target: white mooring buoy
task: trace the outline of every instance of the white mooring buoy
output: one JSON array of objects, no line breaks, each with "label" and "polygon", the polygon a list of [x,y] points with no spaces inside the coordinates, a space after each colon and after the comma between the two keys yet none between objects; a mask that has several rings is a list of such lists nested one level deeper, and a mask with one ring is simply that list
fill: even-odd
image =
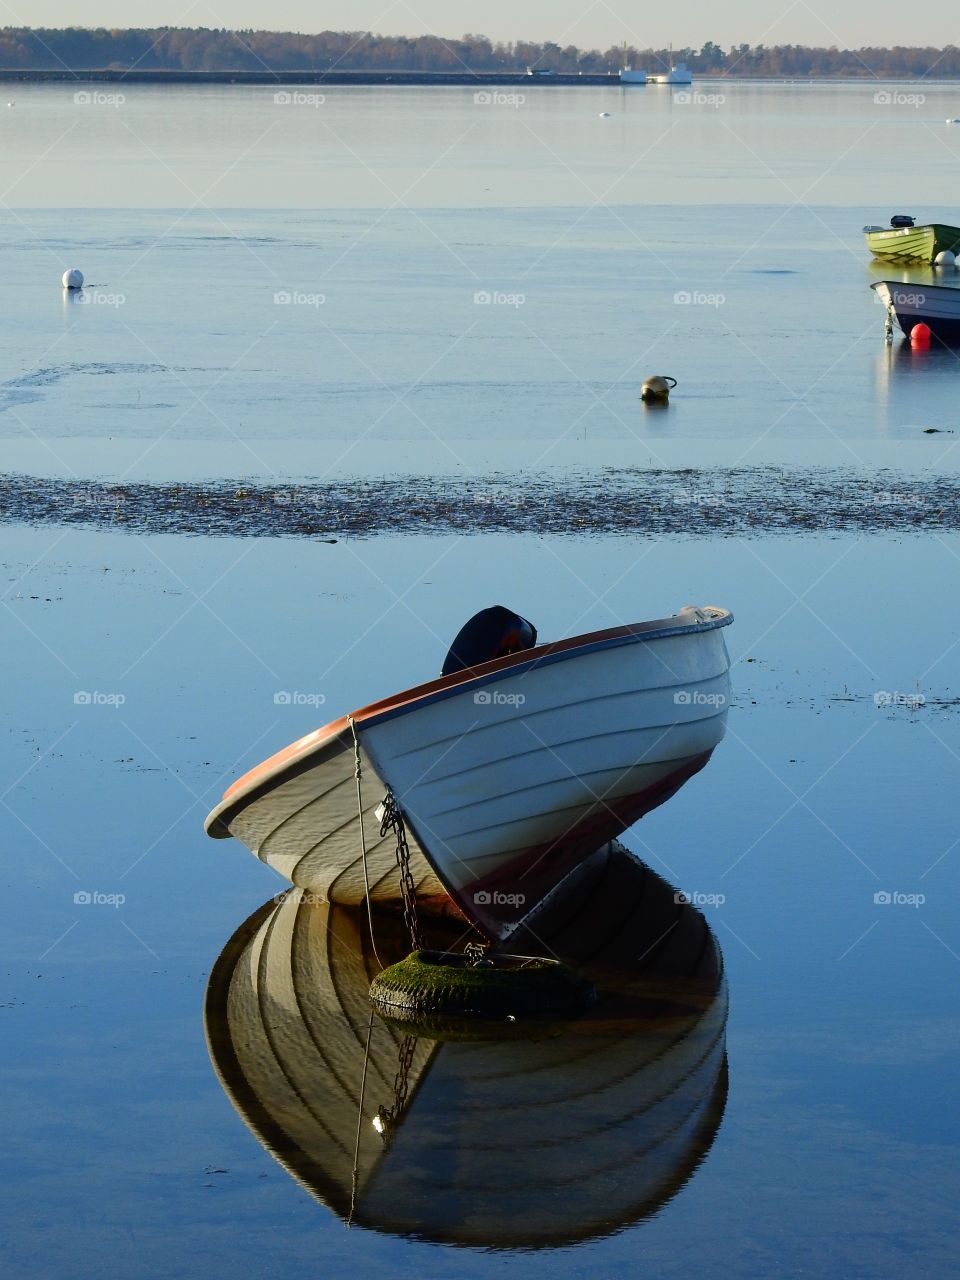
[{"label": "white mooring buoy", "polygon": [[62,278],[62,286],[66,289],[79,289],[83,287],[84,279],[82,271],[77,268],[71,268],[64,272]]},{"label": "white mooring buoy", "polygon": [[956,258],[953,251],[948,249],[939,252],[935,257],[934,261],[934,265],[938,267],[951,269],[956,267]]}]

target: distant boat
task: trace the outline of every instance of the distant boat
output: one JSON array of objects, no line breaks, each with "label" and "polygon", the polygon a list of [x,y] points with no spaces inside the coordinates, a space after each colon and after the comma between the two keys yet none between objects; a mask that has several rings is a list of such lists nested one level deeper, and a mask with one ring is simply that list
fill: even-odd
[{"label": "distant boat", "polygon": [[[231,786],[205,823],[211,837],[235,836],[292,883],[333,902],[349,905],[397,899],[396,835],[381,832],[375,812],[389,790],[403,814],[410,851],[410,871],[419,897],[448,898],[489,938],[504,939],[580,863],[668,798],[705,764],[724,733],[730,693],[728,657],[721,630],[733,620],[725,608],[687,606],[670,618],[621,626],[536,646],[536,631],[523,619],[498,606],[472,618],[455,639],[441,678],[389,697],[324,725],[263,762]],[[359,766],[363,796],[358,806],[356,771]]]},{"label": "distant boat", "polygon": [[620,72],[620,80],[622,84],[646,85],[647,81],[647,73],[642,70],[635,70],[629,65],[628,54],[628,47],[626,41],[623,42],[623,67]]},{"label": "distant boat", "polygon": [[670,68],[669,72],[664,74],[658,74],[648,77],[652,83],[672,85],[690,85],[693,79],[692,74],[684,62],[679,62]]},{"label": "distant boat", "polygon": [[884,280],[871,285],[886,307],[890,319],[895,318],[904,334],[909,337],[914,327],[921,323],[928,325],[932,336],[947,344],[960,344],[960,288],[939,285],[915,284]]},{"label": "distant boat", "polygon": [[916,226],[914,218],[907,215],[894,215],[888,228],[866,225],[863,229],[868,248],[876,258],[893,261],[916,261],[931,264],[940,252],[948,250],[960,255],[960,227],[935,223]]}]

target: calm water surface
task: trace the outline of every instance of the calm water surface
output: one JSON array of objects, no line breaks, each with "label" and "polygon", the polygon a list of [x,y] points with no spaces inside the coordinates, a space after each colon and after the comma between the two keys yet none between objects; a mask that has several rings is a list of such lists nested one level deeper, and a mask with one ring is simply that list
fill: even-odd
[{"label": "calm water surface", "polygon": [[[956,817],[960,539],[954,533],[773,537],[454,535],[314,539],[206,537],[2,524],[0,623],[10,676],[0,711],[7,928],[3,933],[5,1273],[15,1277],[357,1274],[587,1276],[956,1275],[958,1125],[953,1083],[959,1043]],[[0,231],[10,323],[0,335],[0,422],[5,470],[74,479],[311,481],[514,473],[548,483],[612,467],[841,466],[861,475],[938,476],[956,470],[956,363],[952,354],[886,348],[859,227],[899,211],[952,219],[955,88],[911,85],[924,104],[875,103],[878,86],[704,85],[723,103],[678,102],[662,91],[537,90],[520,106],[475,104],[469,91],[336,90],[320,106],[274,104],[272,91],[127,89],[120,105],[75,104],[73,86],[20,87],[0,120],[6,211]],[[285,886],[236,843],[206,840],[201,819],[236,774],[323,720],[432,675],[466,615],[498,600],[533,618],[545,639],[668,612],[689,601],[728,604],[736,705],[710,766],[626,836],[668,911],[683,888],[716,970],[674,967],[614,1024],[523,1047],[419,1046],[411,1104],[386,1159],[364,1126],[364,1193],[348,1232],[365,950],[359,925],[333,986],[300,981],[303,1008],[291,1000],[285,955],[315,965],[330,934],[322,911],[273,903]],[[250,1061],[221,1085],[204,1040],[206,982],[238,975],[251,932],[271,925],[262,1007],[299,1092],[286,1095]],[[314,1150],[315,1198],[260,1120],[277,1106],[290,1124],[302,1103],[336,1149]],[[206,1000],[213,1061],[221,1072],[243,1024]],[[378,1032],[367,1060],[377,1105],[391,1097],[394,1045]],[[668,411],[641,413],[639,381],[658,370],[681,380]],[[89,302],[62,297],[59,274],[74,262],[87,272]],[[549,1062],[550,1107],[523,1082]],[[637,957],[663,916],[636,918]],[[578,1092],[575,1062],[599,1064]]]}]

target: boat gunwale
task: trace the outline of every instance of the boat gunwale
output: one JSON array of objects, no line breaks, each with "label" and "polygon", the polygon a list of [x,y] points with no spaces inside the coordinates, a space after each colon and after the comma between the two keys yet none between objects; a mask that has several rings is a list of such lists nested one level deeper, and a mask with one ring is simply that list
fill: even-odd
[{"label": "boat gunwale", "polygon": [[872,282],[869,286],[871,290],[878,290],[882,287],[886,288],[893,298],[895,290],[916,294],[925,295],[930,294],[933,301],[936,296],[956,295],[960,296],[960,286],[955,285],[908,283],[901,280],[895,281],[884,279]]},{"label": "boat gunwale", "polygon": [[297,777],[314,757],[343,737],[353,723],[358,727],[368,728],[458,694],[469,687],[479,688],[507,673],[511,677],[579,656],[631,644],[714,630],[733,623],[732,611],[716,606],[704,606],[712,615],[693,622],[682,621],[679,613],[671,618],[621,625],[537,646],[426,682],[366,705],[308,733],[246,772],[225,791],[221,800],[209,814],[204,824],[207,834],[217,839],[230,837],[229,822],[250,803],[270,789],[285,772]]}]

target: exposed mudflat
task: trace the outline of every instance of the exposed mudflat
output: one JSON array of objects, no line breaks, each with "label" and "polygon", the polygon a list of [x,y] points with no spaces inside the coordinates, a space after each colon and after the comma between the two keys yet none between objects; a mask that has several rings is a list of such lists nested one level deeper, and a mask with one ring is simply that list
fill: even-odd
[{"label": "exposed mudflat", "polygon": [[360,537],[396,533],[504,532],[586,535],[800,533],[960,530],[960,479],[946,475],[905,476],[896,472],[756,467],[732,469],[614,469],[554,477],[506,473],[469,477],[408,477],[267,485],[232,481],[187,484],[105,483],[10,474],[0,478],[0,521],[8,523],[83,525],[134,532],[218,536]]}]

